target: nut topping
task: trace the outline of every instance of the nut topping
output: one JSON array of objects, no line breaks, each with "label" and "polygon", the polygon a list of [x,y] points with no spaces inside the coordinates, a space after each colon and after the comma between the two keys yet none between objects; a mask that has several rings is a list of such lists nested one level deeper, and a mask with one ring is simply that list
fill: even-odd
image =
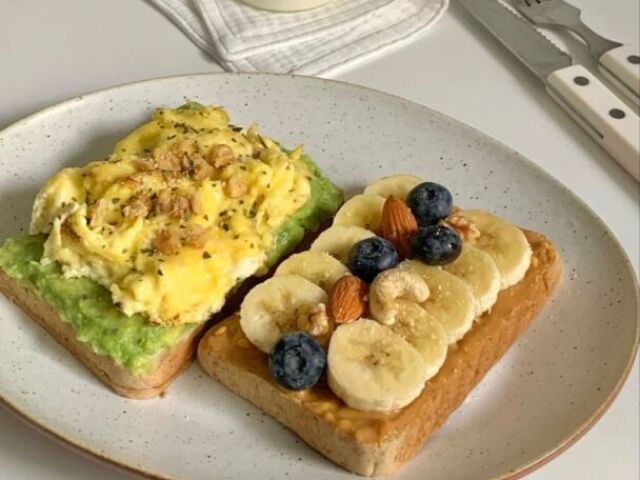
[{"label": "nut topping", "polygon": [[187,235],[185,239],[185,245],[190,246],[196,248],[202,248],[205,246],[207,238],[207,229],[202,226],[198,224],[193,223],[189,225],[187,231]]},{"label": "nut topping", "polygon": [[145,201],[141,199],[134,195],[124,206],[122,210],[122,213],[125,218],[129,218],[134,219],[144,217],[149,213],[149,209],[148,205]]},{"label": "nut topping", "polygon": [[331,331],[330,321],[327,315],[325,305],[323,304],[318,304],[314,305],[306,305],[298,311],[297,325],[300,330],[305,331],[316,337],[325,335]]},{"label": "nut topping", "polygon": [[477,227],[475,223],[463,216],[452,214],[443,221],[458,233],[465,242],[473,243],[481,236],[481,232]]},{"label": "nut topping", "polygon": [[162,230],[157,234],[152,243],[152,246],[164,255],[172,255],[177,253],[181,246],[180,232],[178,228],[174,227],[169,227]]},{"label": "nut topping", "polygon": [[106,212],[107,208],[108,202],[105,198],[101,198],[96,202],[88,208],[89,224],[90,228],[95,228],[99,225],[103,218]]},{"label": "nut topping", "polygon": [[235,158],[234,152],[228,145],[222,144],[217,144],[212,147],[207,157],[208,162],[217,169],[221,169],[227,166],[232,163]]},{"label": "nut topping", "polygon": [[428,299],[430,293],[428,286],[424,280],[416,274],[396,268],[392,268],[381,273],[373,280],[370,289],[369,308],[374,318],[384,325],[391,325],[395,323],[399,308],[397,302],[399,299],[412,301],[417,303],[421,303]]},{"label": "nut topping", "polygon": [[366,307],[366,303],[367,285],[359,278],[352,275],[347,275],[338,280],[334,286],[330,295],[328,305],[328,314],[337,324],[348,323],[358,319],[364,314]]},{"label": "nut topping", "polygon": [[225,193],[231,198],[237,198],[242,196],[248,191],[248,187],[243,177],[237,174],[233,174],[227,181],[225,187]]},{"label": "nut topping", "polygon": [[408,206],[398,197],[391,195],[386,200],[383,207],[382,216],[382,220],[380,230],[381,236],[392,243],[402,258],[407,258],[410,254],[410,240],[411,236],[418,228],[416,220]]}]

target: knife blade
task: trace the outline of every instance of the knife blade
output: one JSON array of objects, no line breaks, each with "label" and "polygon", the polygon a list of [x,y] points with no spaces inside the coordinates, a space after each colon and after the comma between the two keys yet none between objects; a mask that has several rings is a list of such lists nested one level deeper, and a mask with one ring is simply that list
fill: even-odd
[{"label": "knife blade", "polygon": [[599,80],[581,65],[572,65],[572,60],[570,56],[557,47],[530,24],[496,0],[456,0],[477,20],[532,71],[537,77],[543,81],[549,94],[586,132],[638,181],[640,181],[640,118],[633,112]]},{"label": "knife blade", "polygon": [[552,42],[531,26],[522,18],[517,16],[497,1],[467,0],[457,0],[461,4],[513,53],[535,74],[544,82],[552,72],[573,64],[570,56],[555,46]]}]

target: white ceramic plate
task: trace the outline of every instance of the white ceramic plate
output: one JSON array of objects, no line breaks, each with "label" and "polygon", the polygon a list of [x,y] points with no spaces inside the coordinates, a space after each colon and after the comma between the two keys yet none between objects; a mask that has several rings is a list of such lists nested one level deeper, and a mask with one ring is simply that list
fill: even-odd
[{"label": "white ceramic plate", "polygon": [[[60,167],[84,163],[106,155],[119,137],[147,118],[156,105],[180,105],[186,97],[227,107],[237,125],[257,121],[263,130],[291,147],[301,141],[323,170],[350,192],[360,190],[368,181],[385,174],[409,172],[449,185],[459,205],[487,208],[519,224],[546,233],[558,247],[564,260],[565,278],[545,311],[397,479],[448,480],[511,478],[537,466],[566,447],[598,419],[618,391],[631,366],[638,342],[638,286],[629,262],[609,230],[584,204],[547,174],[505,146],[464,125],[424,107],[381,93],[340,83],[300,77],[222,74],[170,78],[133,84],[76,98],[31,116],[0,133],[0,239],[20,233],[27,227],[32,199],[39,185]],[[352,478],[348,474],[306,446],[295,435],[209,378],[195,364],[174,383],[165,399],[133,402],[114,395],[3,296],[0,300],[0,396],[7,405],[53,434],[99,457],[160,478],[201,479],[224,474],[225,478]]]}]

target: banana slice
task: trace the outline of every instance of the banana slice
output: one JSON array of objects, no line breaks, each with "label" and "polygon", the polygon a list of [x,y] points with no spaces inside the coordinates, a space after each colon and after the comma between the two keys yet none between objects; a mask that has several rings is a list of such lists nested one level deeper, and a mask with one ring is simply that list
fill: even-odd
[{"label": "banana slice", "polygon": [[427,370],[422,355],[404,339],[376,321],[363,318],[354,322],[342,325],[335,330],[330,341],[327,360],[329,385],[334,393],[350,407],[361,411],[379,411],[384,412],[401,408],[412,402],[422,392],[427,376]]},{"label": "banana slice", "polygon": [[394,175],[381,178],[367,186],[364,191],[365,194],[375,194],[386,198],[393,195],[405,200],[409,193],[414,187],[423,182],[421,178],[411,175]]},{"label": "banana slice", "polygon": [[367,195],[361,194],[355,196],[342,205],[336,214],[332,225],[347,225],[358,226],[370,230],[377,230],[380,226],[382,218],[382,210],[385,202],[385,198],[378,195]]},{"label": "banana slice", "polygon": [[427,369],[426,380],[437,374],[445,361],[448,349],[448,340],[447,335],[440,322],[423,308],[414,302],[399,299],[399,309],[396,322],[390,327],[393,332],[399,335],[412,345],[422,356]]},{"label": "banana slice", "polygon": [[348,261],[349,254],[354,244],[361,240],[376,236],[373,232],[363,228],[355,226],[335,225],[321,233],[311,245],[310,250],[315,251],[326,252],[337,259],[345,265]]},{"label": "banana slice", "polygon": [[348,269],[339,261],[327,253],[318,251],[306,251],[291,256],[280,264],[275,272],[274,276],[287,275],[297,275],[306,279],[319,286],[329,294],[334,284],[342,277],[350,273]]},{"label": "banana slice", "polygon": [[256,286],[245,296],[240,309],[240,325],[248,340],[263,352],[268,353],[279,338],[285,333],[297,330],[298,313],[304,307],[327,303],[328,299],[327,293],[321,288],[308,280],[297,275],[281,275],[272,278]]},{"label": "banana slice", "polygon": [[455,214],[464,217],[474,222],[481,234],[473,245],[489,254],[494,261],[500,273],[501,279],[501,288],[505,289],[519,282],[525,275],[530,265],[532,250],[523,232],[517,227],[483,210],[462,210]]},{"label": "banana slice", "polygon": [[459,257],[454,261],[443,266],[443,269],[455,275],[465,281],[472,289],[476,302],[476,316],[480,315],[484,312],[490,309],[497,300],[501,285],[501,280],[500,273],[495,263],[489,254],[478,248],[465,244]]},{"label": "banana slice", "polygon": [[414,260],[406,260],[400,264],[399,268],[408,270],[422,277],[429,287],[430,294],[426,301],[420,304],[428,313],[439,321],[445,330],[449,344],[454,343],[464,336],[473,324],[476,312],[476,304],[471,288],[464,281],[452,274],[445,271],[438,267],[430,266]]}]

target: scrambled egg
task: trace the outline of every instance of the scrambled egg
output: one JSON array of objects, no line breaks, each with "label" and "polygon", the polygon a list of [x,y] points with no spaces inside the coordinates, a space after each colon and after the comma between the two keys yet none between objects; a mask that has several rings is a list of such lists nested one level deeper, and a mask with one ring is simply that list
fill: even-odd
[{"label": "scrambled egg", "polygon": [[177,109],[157,109],[150,122],[138,128],[116,146],[114,153],[104,160],[90,163],[83,167],[64,169],[49,179],[35,199],[30,232],[50,234],[45,244],[44,261],[55,260],[61,264],[66,277],[86,276],[110,289],[114,303],[127,315],[142,311],[153,322],[168,324],[199,322],[223,306],[226,294],[240,281],[263,268],[276,230],[310,198],[310,177],[299,148],[288,154],[273,141],[259,135],[254,127],[244,130],[229,124],[228,114],[221,108],[188,105]]}]

